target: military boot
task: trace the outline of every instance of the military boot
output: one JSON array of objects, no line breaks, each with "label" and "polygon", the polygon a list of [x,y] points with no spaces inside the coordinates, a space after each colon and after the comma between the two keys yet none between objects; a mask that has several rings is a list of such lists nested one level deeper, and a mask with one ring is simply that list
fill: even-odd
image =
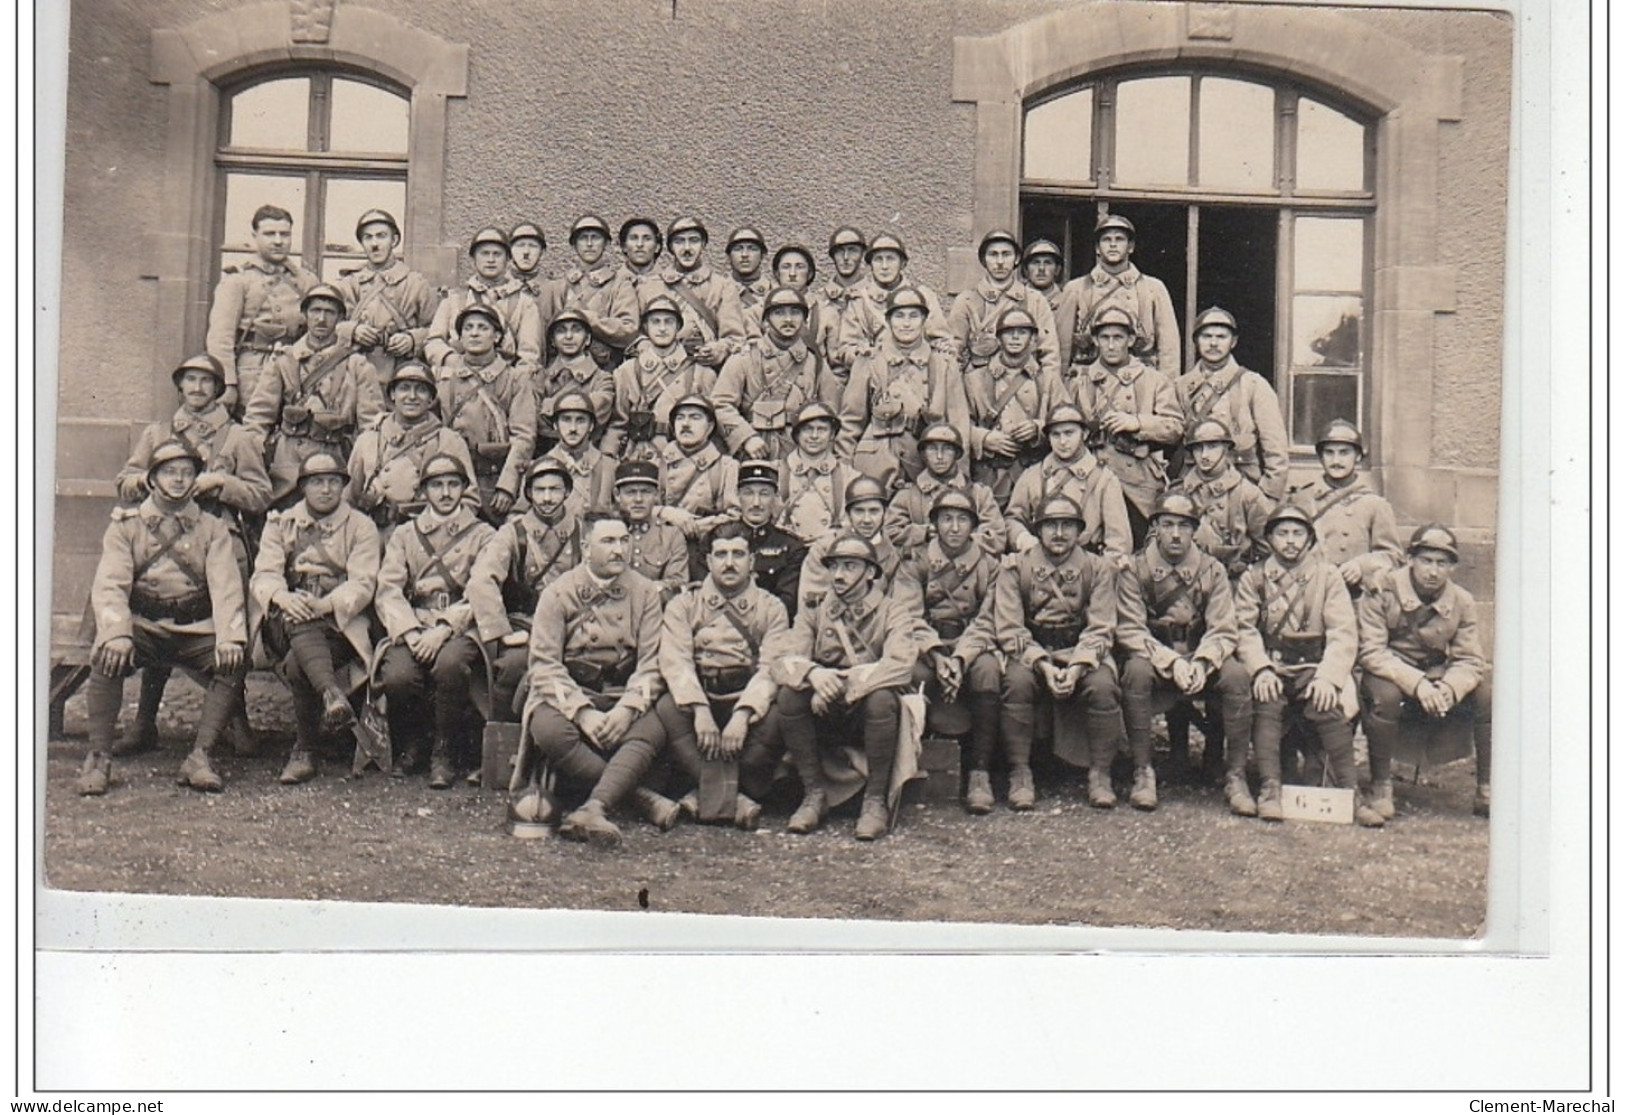
[{"label": "military boot", "polygon": [[415,733],[400,740],[398,745],[400,749],[391,766],[391,775],[395,777],[404,777],[421,773],[424,761],[423,738]]},{"label": "military boot", "polygon": [[1284,820],[1284,815],[1281,797],[1281,783],[1274,779],[1265,779],[1261,785],[1256,812],[1261,821],[1280,822]]},{"label": "military boot", "polygon": [[1354,817],[1357,824],[1363,827],[1379,828],[1385,826],[1385,818],[1356,792]]},{"label": "military boot", "polygon": [[822,787],[815,786],[806,791],[800,804],[788,821],[786,831],[795,834],[807,834],[816,830],[820,825],[828,809],[827,797]]},{"label": "military boot", "polygon": [[92,750],[87,754],[76,781],[76,792],[82,796],[99,796],[106,793],[110,780],[111,758],[107,752]]},{"label": "military boot", "polygon": [[1370,797],[1370,806],[1386,820],[1394,817],[1396,812],[1393,783],[1391,778],[1373,782]]},{"label": "military boot", "polygon": [[989,772],[985,770],[971,770],[969,774],[964,804],[967,811],[974,815],[984,815],[990,812],[994,805],[994,797]]},{"label": "military boot", "polygon": [[604,804],[596,799],[589,799],[584,805],[566,816],[559,827],[559,835],[568,839],[608,847],[618,845],[622,838],[621,830],[606,817]]},{"label": "military boot", "polygon": [[288,760],[277,778],[281,785],[296,785],[313,779],[317,772],[311,752],[297,746],[290,754]]},{"label": "military boot", "polygon": [[1240,771],[1231,771],[1227,776],[1225,784],[1225,792],[1230,810],[1235,815],[1246,817],[1258,816],[1259,809],[1249,789],[1245,773]]},{"label": "military boot", "polygon": [[1155,771],[1150,765],[1137,767],[1129,799],[1130,803],[1134,808],[1145,811],[1155,810],[1158,804]]},{"label": "military boot", "polygon": [[759,825],[762,811],[762,806],[751,797],[743,793],[738,793],[737,798],[735,820],[735,826],[745,831],[756,831]]},{"label": "military boot", "polygon": [[1477,783],[1472,810],[1475,816],[1486,818],[1490,817],[1490,786],[1488,782],[1481,781]]},{"label": "military boot", "polygon": [[196,746],[187,756],[177,773],[176,782],[204,792],[221,792],[224,788],[224,781],[211,766],[208,749]]},{"label": "military boot", "polygon": [[663,832],[670,831],[677,823],[681,815],[681,810],[678,803],[650,789],[640,786],[633,790],[633,802],[642,817]]},{"label": "military boot", "polygon": [[1008,802],[1010,808],[1015,811],[1031,811],[1035,806],[1035,791],[1031,767],[1025,763],[1011,766]]},{"label": "military boot", "polygon": [[855,838],[860,841],[872,841],[886,834],[889,829],[889,813],[887,804],[883,797],[866,797],[863,802],[861,811],[855,829]]},{"label": "military boot", "polygon": [[1090,806],[1099,809],[1113,809],[1117,802],[1111,779],[1109,768],[1091,768],[1088,775],[1088,796]]},{"label": "military boot", "polygon": [[333,736],[356,725],[356,717],[350,703],[341,690],[336,687],[328,687],[322,691],[323,709],[321,723],[322,730]]},{"label": "military boot", "polygon": [[430,765],[429,788],[437,790],[449,789],[456,779],[456,773],[451,761],[451,740],[443,733],[436,733],[430,756]]},{"label": "military boot", "polygon": [[247,718],[245,708],[240,704],[233,713],[225,728],[225,734],[230,741],[235,754],[242,757],[255,757],[260,753],[261,745]]},{"label": "military boot", "polygon": [[110,751],[111,757],[122,757],[149,752],[158,749],[159,743],[157,723],[138,716],[132,723],[123,736],[112,744]]}]

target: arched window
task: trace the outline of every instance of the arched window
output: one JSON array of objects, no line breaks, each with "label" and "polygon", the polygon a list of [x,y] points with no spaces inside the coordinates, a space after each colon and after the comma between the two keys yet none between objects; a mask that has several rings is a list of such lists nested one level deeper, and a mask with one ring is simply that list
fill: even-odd
[{"label": "arched window", "polygon": [[[1093,267],[1093,224],[1104,212],[1122,213],[1137,224],[1135,264],[1167,284],[1184,329],[1202,307],[1222,304],[1242,323],[1236,359],[1271,379],[1281,396],[1293,445],[1308,449],[1327,420],[1342,416],[1366,426],[1375,151],[1373,125],[1304,86],[1240,75],[1192,70],[1147,72],[1143,70],[1100,76],[1034,97],[1025,106],[1022,153],[1021,211],[1025,238],[1046,237],[1062,245],[1072,277]],[[1186,366],[1195,360],[1187,339]]]},{"label": "arched window", "polygon": [[215,234],[221,268],[252,255],[251,216],[263,204],[277,205],[294,215],[296,260],[330,281],[364,257],[354,237],[354,223],[363,211],[376,206],[391,211],[405,229],[411,105],[406,92],[374,76],[329,69],[275,73],[223,91],[219,139],[215,159],[220,200]]}]

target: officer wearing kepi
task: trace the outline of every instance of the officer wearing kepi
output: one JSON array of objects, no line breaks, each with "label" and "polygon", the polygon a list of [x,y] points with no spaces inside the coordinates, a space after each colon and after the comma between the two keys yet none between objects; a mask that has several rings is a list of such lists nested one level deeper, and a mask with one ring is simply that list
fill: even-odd
[{"label": "officer wearing kepi", "polygon": [[807,547],[798,537],[776,525],[781,508],[780,491],[780,465],[770,461],[751,461],[740,464],[737,489],[742,523],[749,529],[749,541],[756,585],[772,594],[783,603],[790,621],[796,615],[801,567],[807,557]]},{"label": "officer wearing kepi", "polygon": [[290,261],[293,219],[288,210],[265,204],[255,211],[251,224],[255,256],[237,265],[226,267],[210,308],[205,348],[225,372],[226,389],[221,402],[237,415],[253,394],[261,367],[279,346],[294,342],[302,333],[301,298],[319,282],[318,275]]}]

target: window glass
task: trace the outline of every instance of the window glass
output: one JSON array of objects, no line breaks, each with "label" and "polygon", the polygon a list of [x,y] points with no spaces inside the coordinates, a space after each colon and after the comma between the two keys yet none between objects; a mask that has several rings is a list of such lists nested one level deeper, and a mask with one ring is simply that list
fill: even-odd
[{"label": "window glass", "polygon": [[294,251],[289,258],[297,261],[302,231],[300,227],[304,217],[305,191],[306,186],[304,177],[238,173],[230,173],[226,175],[225,218],[223,233],[223,251],[253,253],[251,222],[253,215],[263,204],[275,205],[289,212],[294,220]]},{"label": "window glass", "polygon": [[1093,88],[1085,88],[1034,107],[1025,114],[1024,173],[1027,178],[1079,182],[1092,180],[1092,152]]},{"label": "window glass", "polygon": [[1332,367],[1353,368],[1360,364],[1360,331],[1362,300],[1357,296],[1297,295],[1293,298],[1292,364],[1301,368]]},{"label": "window glass", "polygon": [[309,145],[309,120],[310,78],[300,77],[266,81],[235,94],[230,101],[230,146],[295,151],[306,151]]},{"label": "window glass", "polygon": [[1189,175],[1190,77],[1167,77],[1127,81],[1118,86],[1116,98],[1115,163],[1114,184],[1122,186],[1188,185]]},{"label": "window glass", "polygon": [[1249,82],[1203,77],[1199,90],[1199,184],[1213,188],[1266,192],[1274,189],[1275,93],[1271,87]]},{"label": "window glass", "polygon": [[1364,220],[1357,218],[1327,218],[1300,216],[1294,222],[1294,286],[1297,291],[1358,292],[1363,289],[1364,261]]},{"label": "window glass", "polygon": [[365,178],[329,178],[325,188],[323,257],[338,254],[358,258],[362,255],[359,243],[355,238],[355,222],[367,209],[380,208],[390,213],[405,230],[405,182]]},{"label": "window glass", "polygon": [[335,79],[332,84],[329,151],[384,152],[403,155],[407,153],[409,106],[406,99],[378,87],[358,81]]},{"label": "window glass", "polygon": [[1299,98],[1298,117],[1296,185],[1299,190],[1358,191],[1365,189],[1365,128],[1360,123],[1329,107],[1307,98]]},{"label": "window glass", "polygon": [[1293,378],[1290,440],[1295,445],[1312,445],[1329,422],[1339,417],[1359,426],[1359,377],[1354,374],[1322,373],[1297,373]]}]

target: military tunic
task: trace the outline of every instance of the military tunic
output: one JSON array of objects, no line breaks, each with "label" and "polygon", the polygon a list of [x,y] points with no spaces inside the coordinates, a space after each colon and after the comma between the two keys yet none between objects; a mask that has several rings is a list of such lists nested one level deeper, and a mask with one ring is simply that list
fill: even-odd
[{"label": "military tunic", "polygon": [[668,600],[688,583],[689,553],[683,533],[675,527],[653,521],[642,524],[629,523],[628,566],[658,586],[664,600]]},{"label": "military tunic", "polygon": [[203,511],[224,516],[235,533],[239,533],[236,513],[258,516],[270,505],[272,482],[265,468],[261,441],[232,420],[224,407],[216,403],[197,413],[181,407],[168,423],[154,423],[144,429],[128,460],[116,479],[121,489],[132,477],[145,481],[154,450],[165,441],[178,440],[187,446],[204,461],[203,472],[221,476],[221,487],[196,501]]},{"label": "military tunic", "polygon": [[257,256],[227,270],[216,288],[209,315],[204,349],[219,362],[225,372],[227,385],[239,388],[239,406],[244,404],[254,391],[261,367],[278,346],[293,342],[302,335],[305,325],[300,303],[304,295],[320,281],[314,273],[296,265],[270,263]]},{"label": "military tunic", "polygon": [[321,620],[338,630],[363,662],[371,655],[369,619],[381,562],[379,534],[371,519],[344,503],[325,517],[316,517],[303,499],[286,510],[269,515],[249,585],[251,627],[257,629],[272,606],[272,600],[279,592],[296,591],[332,603],[333,612]]},{"label": "military tunic", "polygon": [[963,367],[966,373],[987,367],[1002,351],[995,331],[999,317],[1008,310],[1024,310],[1038,326],[1033,350],[1042,374],[1058,373],[1060,365],[1054,313],[1047,301],[1019,278],[1013,278],[1001,287],[985,274],[974,287],[957,296],[947,316],[948,332],[958,346]]},{"label": "military tunic", "polygon": [[671,508],[686,512],[694,518],[682,517],[684,534],[696,535],[716,525],[712,520],[738,517],[740,509],[738,494],[739,460],[722,454],[711,442],[705,442],[692,454],[686,453],[674,440],[665,446],[659,460],[662,509]]},{"label": "military tunic", "polygon": [[[844,524],[833,528],[821,538],[812,543],[802,568],[800,584],[800,600],[798,612],[815,608],[830,590],[830,574],[824,563],[824,557],[838,540],[852,530]],[[881,531],[869,539],[881,564],[881,573],[876,583],[884,591],[889,593],[904,555]]]},{"label": "military tunic", "polygon": [[1219,371],[1210,373],[1201,364],[1174,380],[1188,430],[1203,419],[1212,418],[1223,423],[1235,439],[1234,458],[1237,467],[1272,500],[1279,500],[1286,491],[1288,476],[1288,439],[1278,397],[1268,382],[1260,375],[1241,367],[1231,357]]},{"label": "military tunic", "polygon": [[[339,340],[353,345],[355,327],[360,324],[372,325],[383,333],[383,341],[366,353],[382,387],[402,360],[421,357],[438,304],[434,290],[421,273],[410,270],[403,261],[397,259],[381,270],[367,265],[343,273],[337,285],[346,298],[348,316],[337,327]],[[395,357],[387,352],[385,346],[390,337],[403,332],[413,338],[412,354],[408,357]]]},{"label": "military tunic", "polygon": [[1022,446],[1024,450],[1035,448],[1042,452],[1044,427],[1050,410],[1059,400],[1051,396],[1051,385],[1057,377],[1043,373],[1037,360],[1030,353],[1018,366],[1010,366],[1001,354],[982,365],[968,370],[965,375],[965,388],[972,425],[969,444],[975,464],[983,460],[1012,461],[1016,458],[994,458],[985,447],[986,432],[995,430],[1010,436],[1025,421],[1038,426],[1037,434]]},{"label": "military tunic", "polygon": [[889,334],[885,312],[887,299],[893,291],[903,288],[917,289],[927,303],[928,310],[923,337],[936,349],[954,353],[957,360],[957,346],[954,341],[938,294],[932,288],[913,282],[906,273],[889,287],[883,287],[870,276],[865,277],[856,287],[855,305],[851,313],[843,317],[841,329],[836,338],[836,351],[831,357],[831,362],[854,368],[860,357],[874,353]]},{"label": "military tunic", "polygon": [[921,471],[916,437],[929,423],[945,421],[961,432],[970,428],[970,418],[963,377],[950,359],[921,340],[904,351],[889,334],[874,353],[856,359],[839,408],[841,425],[836,444],[838,453],[849,456],[856,469],[884,484],[899,487]]},{"label": "military tunic", "polygon": [[844,514],[844,494],[846,486],[858,473],[848,464],[843,464],[831,449],[818,459],[808,459],[799,448],[790,451],[780,474],[781,509],[779,523],[804,543],[810,543],[822,537]]},{"label": "military tunic", "polygon": [[1269,549],[1265,536],[1265,527],[1272,509],[1271,501],[1232,465],[1227,465],[1215,479],[1203,479],[1193,467],[1181,479],[1178,488],[1193,499],[1201,517],[1193,539],[1197,546],[1220,561],[1233,578]]},{"label": "military tunic", "polygon": [[[664,689],[659,666],[662,619],[662,598],[659,586],[630,569],[604,583],[583,562],[543,590],[538,602],[529,648],[529,693],[525,713],[527,723],[536,708],[547,705],[569,722],[590,706],[605,711],[617,705],[638,716],[651,711]],[[601,681],[588,692],[576,677],[590,675],[580,669],[585,664]]]},{"label": "military tunic", "polygon": [[478,518],[470,507],[460,506],[446,517],[429,508],[390,535],[380,568],[375,609],[390,639],[399,640],[409,632],[441,625],[449,626],[455,634],[466,634],[474,625],[474,609],[464,594],[477,556],[493,540],[495,529]]},{"label": "military tunic", "polygon": [[910,551],[912,556],[900,562],[891,593],[901,612],[916,622],[922,620],[929,630],[920,632],[919,649],[922,653],[938,649],[968,664],[981,654],[994,648],[968,632],[980,614],[992,606],[994,586],[1000,572],[999,560],[973,544],[957,555],[949,555],[934,538]]},{"label": "military tunic", "polygon": [[[267,455],[273,500],[281,500],[297,488],[299,471],[304,461],[317,452],[328,452],[343,460],[348,457],[360,428],[377,420],[387,409],[367,358],[339,341],[321,350],[312,350],[308,335],[282,350],[271,362],[246,405],[243,427],[250,435],[270,442]],[[296,421],[287,411],[294,406],[308,412]]]},{"label": "military tunic", "polygon": [[103,537],[101,556],[93,579],[90,601],[96,629],[94,647],[99,649],[114,638],[138,636],[137,627],[150,636],[211,636],[216,644],[246,645],[248,632],[242,578],[229,531],[217,517],[205,513],[191,500],[174,509],[151,495],[136,508],[116,507]]},{"label": "military tunic", "polygon": [[601,368],[589,354],[583,353],[571,358],[557,357],[545,368],[531,375],[531,384],[539,423],[550,426],[554,417],[558,399],[567,393],[578,392],[585,395],[593,405],[597,430],[606,430],[613,414],[615,391],[611,373]]},{"label": "military tunic", "polygon": [[716,372],[695,363],[681,343],[660,351],[646,341],[638,346],[635,353],[617,368],[613,376],[615,400],[610,425],[601,448],[619,460],[639,459],[657,461],[670,436],[670,412],[678,401],[691,394],[712,395],[716,384]]},{"label": "military tunic", "polygon": [[584,444],[578,456],[560,443],[544,454],[549,458],[560,461],[569,469],[572,479],[570,492],[565,501],[565,510],[578,518],[591,509],[611,506],[616,461],[589,444]]},{"label": "military tunic", "polygon": [[1114,275],[1098,264],[1087,274],[1065,284],[1056,315],[1061,367],[1094,359],[1092,327],[1099,315],[1108,308],[1124,311],[1133,323],[1132,353],[1170,378],[1180,375],[1183,350],[1172,301],[1164,282],[1144,274],[1131,263]]},{"label": "military tunic", "polygon": [[[1150,517],[1158,496],[1167,486],[1167,474],[1161,454],[1163,447],[1180,442],[1184,429],[1184,417],[1172,380],[1133,357],[1121,367],[1111,368],[1098,361],[1087,365],[1080,376],[1062,379],[1063,387],[1075,387],[1076,393],[1066,397],[1086,415],[1090,443],[1102,463],[1117,476],[1125,494],[1143,516]],[[1137,417],[1141,427],[1132,433],[1107,434],[1102,423],[1113,412]]]},{"label": "military tunic", "polygon": [[594,361],[607,371],[619,364],[622,351],[638,336],[640,305],[635,288],[619,277],[619,269],[614,263],[602,263],[591,271],[574,265],[557,280],[562,294],[562,308],[577,308],[587,317],[592,339],[589,350]]},{"label": "military tunic", "polygon": [[469,279],[464,287],[451,291],[440,302],[429,327],[423,346],[424,359],[433,367],[439,368],[450,355],[462,353],[462,345],[457,333],[457,317],[469,305],[493,306],[502,316],[505,328],[496,350],[509,362],[515,364],[523,375],[529,375],[543,366],[545,329],[556,309],[551,306],[545,322],[537,300],[518,278],[510,277],[496,283],[488,283],[477,276]]},{"label": "military tunic", "polygon": [[788,426],[802,406],[819,399],[824,370],[818,354],[802,340],[783,347],[774,337],[753,337],[740,352],[730,357],[722,369],[712,394],[719,430],[731,453],[738,456],[752,436],[758,436],[766,443],[768,459],[782,459],[793,447]]},{"label": "military tunic", "polygon": [[750,280],[741,279],[737,274],[730,274],[729,278],[735,285],[747,337],[752,338],[763,336],[763,324],[762,305],[766,295],[775,287],[775,282],[769,275],[759,274]]},{"label": "military tunic", "polygon": [[451,354],[437,370],[437,394],[444,422],[466,440],[475,468],[474,474],[487,507],[495,489],[517,497],[534,452],[536,426],[535,399],[527,373],[497,355],[477,366],[463,355]]},{"label": "military tunic", "polygon": [[1417,593],[1407,564],[1379,575],[1371,591],[1362,594],[1357,606],[1359,634],[1358,666],[1368,675],[1394,683],[1406,696],[1414,696],[1419,684],[1429,677],[1443,682],[1460,702],[1477,688],[1484,679],[1487,667],[1478,633],[1478,611],[1471,593],[1451,581],[1435,601],[1425,604]]},{"label": "military tunic", "polygon": [[[1077,664],[1090,668],[1108,663],[1117,621],[1116,572],[1106,560],[1079,547],[1058,561],[1039,548],[1017,556],[1012,567],[1002,571],[995,587],[991,617],[992,645],[1012,660],[1030,669],[1047,658],[1063,666]],[[985,627],[973,633],[973,648],[984,645],[989,633]]]},{"label": "military tunic", "polygon": [[1270,668],[1286,682],[1321,680],[1337,688],[1349,717],[1358,709],[1352,674],[1359,646],[1353,604],[1336,567],[1311,550],[1290,570],[1273,555],[1245,570],[1236,585],[1235,599],[1238,628],[1237,658],[1252,678]]},{"label": "military tunic", "polygon": [[862,312],[862,286],[864,279],[859,275],[849,285],[837,278],[810,288],[806,295],[809,306],[809,325],[814,339],[813,344],[826,362],[829,374],[821,388],[821,401],[833,408],[838,406],[855,354],[843,349],[843,337],[861,335],[861,330],[857,318]]},{"label": "military tunic", "polygon": [[1120,482],[1110,471],[1098,463],[1093,455],[1084,450],[1073,462],[1061,462],[1052,453],[1021,474],[1012,491],[1005,519],[1010,550],[1021,552],[1039,544],[1034,520],[1045,500],[1063,494],[1077,503],[1085,518],[1079,545],[1092,551],[1122,558],[1132,553],[1131,533]]},{"label": "military tunic", "polygon": [[1117,574],[1117,645],[1129,655],[1147,659],[1158,677],[1171,678],[1173,662],[1181,656],[1205,662],[1214,676],[1236,648],[1237,630],[1233,592],[1222,565],[1194,546],[1177,565],[1170,564],[1153,542],[1138,554]]},{"label": "military tunic", "polygon": [[460,460],[471,477],[475,471],[466,440],[430,412],[408,429],[391,411],[359,434],[347,465],[351,477],[345,496],[351,504],[372,517],[382,530],[407,519],[423,507],[418,492],[423,467],[434,455],[448,454]]},{"label": "military tunic", "polygon": [[785,688],[802,689],[809,687],[808,676],[815,667],[846,670],[843,699],[851,707],[878,690],[899,687],[909,681],[917,655],[914,622],[876,581],[862,598],[850,601],[830,592],[812,606],[804,602],[791,631],[786,651],[771,664],[772,678]]},{"label": "military tunic", "polygon": [[981,549],[996,558],[1005,552],[1007,530],[1003,516],[992,493],[985,485],[967,480],[957,471],[944,478],[923,470],[914,482],[897,492],[887,507],[882,528],[888,540],[902,552],[913,552],[935,537],[935,529],[929,518],[934,500],[945,490],[961,491],[971,498],[980,520],[973,536]]},{"label": "military tunic", "polygon": [[679,344],[695,347],[719,340],[726,343],[732,354],[742,349],[747,337],[745,321],[736,285],[703,262],[691,271],[685,273],[672,264],[641,275],[626,269],[624,273],[631,278],[637,294],[639,318],[652,300],[660,295],[669,297],[683,310],[683,325],[678,337]]},{"label": "military tunic", "polygon": [[1399,567],[1405,560],[1393,509],[1387,500],[1372,489],[1364,476],[1356,476],[1343,486],[1332,486],[1324,476],[1291,492],[1292,501],[1305,508],[1314,520],[1317,549],[1323,558],[1343,570],[1352,564],[1360,575],[1357,588],[1372,584],[1381,573]]},{"label": "military tunic", "polygon": [[702,583],[675,596],[665,608],[659,657],[661,675],[677,707],[691,710],[722,696],[736,701],[734,709],[748,709],[756,723],[766,718],[778,689],[769,667],[789,650],[790,625],[784,605],[772,594],[750,583],[730,599],[709,576]]}]

